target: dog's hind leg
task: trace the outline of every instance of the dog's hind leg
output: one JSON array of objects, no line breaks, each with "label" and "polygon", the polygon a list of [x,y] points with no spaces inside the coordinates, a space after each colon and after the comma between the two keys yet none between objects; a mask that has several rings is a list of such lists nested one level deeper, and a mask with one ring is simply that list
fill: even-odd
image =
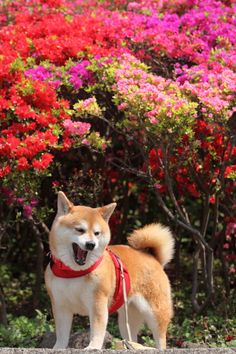
[{"label": "dog's hind leg", "polygon": [[[137,336],[141,326],[143,323],[143,317],[136,307],[132,303],[128,305],[128,323],[130,330],[131,337],[132,341],[137,342]],[[120,333],[123,339],[129,339],[126,320],[127,321],[125,314],[125,310],[124,305],[118,312],[118,322]]]},{"label": "dog's hind leg", "polygon": [[53,305],[53,312],[55,321],[56,329],[56,342],[53,348],[58,349],[63,349],[67,348],[68,345],[71,328],[73,316],[73,314],[69,311],[61,306],[61,307]]},{"label": "dog's hind leg", "polygon": [[168,318],[168,315],[165,319],[162,315],[160,319],[160,317],[154,310],[152,314],[149,313],[146,317],[145,320],[148,326],[152,332],[154,340],[155,340],[156,348],[163,350],[166,349],[166,338],[167,328],[170,321]]}]

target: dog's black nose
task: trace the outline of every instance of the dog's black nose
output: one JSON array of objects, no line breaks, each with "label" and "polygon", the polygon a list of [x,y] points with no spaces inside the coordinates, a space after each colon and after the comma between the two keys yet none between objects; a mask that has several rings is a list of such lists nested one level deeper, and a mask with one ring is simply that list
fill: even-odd
[{"label": "dog's black nose", "polygon": [[95,242],[93,241],[88,241],[88,243],[87,241],[85,245],[87,250],[93,250],[95,246]]}]

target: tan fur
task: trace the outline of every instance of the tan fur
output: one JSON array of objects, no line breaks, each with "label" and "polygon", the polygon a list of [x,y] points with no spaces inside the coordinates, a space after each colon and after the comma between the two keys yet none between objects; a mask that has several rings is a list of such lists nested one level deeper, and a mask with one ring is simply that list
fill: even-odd
[{"label": "tan fur", "polygon": [[[82,315],[88,315],[90,320],[90,341],[88,349],[100,349],[103,343],[108,317],[108,309],[112,302],[116,282],[114,265],[109,254],[105,249],[110,240],[110,233],[108,221],[116,204],[111,204],[102,208],[91,208],[80,206],[74,206],[61,191],[58,196],[58,212],[50,233],[50,245],[53,255],[75,270],[86,269],[92,264],[103,254],[103,259],[99,266],[91,273],[83,277],[66,279],[57,277],[52,273],[50,266],[46,268],[45,277],[46,284],[51,300],[56,326],[57,341],[54,348],[65,348],[68,344],[69,337],[73,314],[78,313]],[[166,335],[167,327],[173,315],[170,284],[163,267],[172,258],[174,242],[170,230],[158,224],[151,224],[133,232],[129,239],[129,245],[121,245],[109,246],[113,252],[117,254],[128,269],[130,276],[131,286],[128,298],[128,306],[129,322],[133,341],[137,341],[137,335],[142,323],[146,322],[152,331],[158,348],[165,349],[166,345]],[[76,242],[83,248],[88,240],[92,240],[96,245],[94,249],[88,253],[85,265],[80,266],[73,260],[71,243]],[[128,340],[125,322],[124,305],[118,310],[119,326],[122,337]],[[86,229],[85,233],[77,235],[75,228],[82,228],[81,224]],[[95,234],[98,228],[101,232],[96,238]]]},{"label": "tan fur", "polygon": [[128,243],[134,248],[139,250],[143,250],[147,249],[147,250],[152,252],[163,267],[172,259],[174,251],[174,240],[172,235],[169,229],[160,224],[152,224],[144,226],[144,227],[134,231],[128,239]]}]

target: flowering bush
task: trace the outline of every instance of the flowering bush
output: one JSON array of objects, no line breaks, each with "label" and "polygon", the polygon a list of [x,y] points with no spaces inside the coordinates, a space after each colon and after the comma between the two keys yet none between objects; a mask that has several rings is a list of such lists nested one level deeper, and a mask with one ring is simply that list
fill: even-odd
[{"label": "flowering bush", "polygon": [[[93,0],[86,1],[54,0],[4,0],[0,6],[0,164],[1,192],[6,201],[26,218],[42,218],[40,201],[47,204],[49,191],[64,188],[71,189],[75,195],[86,192],[86,182],[95,191],[102,189],[100,201],[110,201],[112,195],[122,199],[121,194],[133,195],[141,210],[147,201],[147,190],[138,182],[143,181],[152,191],[164,214],[189,234],[196,245],[194,263],[195,288],[192,298],[196,311],[201,309],[196,297],[198,281],[198,262],[202,262],[207,299],[204,306],[211,300],[214,288],[212,266],[214,252],[222,261],[222,267],[230,269],[229,289],[233,283],[231,276],[235,271],[235,257],[233,253],[236,241],[234,229],[236,218],[235,206],[236,166],[236,118],[235,14],[236,6],[234,1],[165,0],[131,1],[120,0],[97,2]],[[119,220],[112,221],[120,229],[125,226],[127,212],[124,201],[123,215],[119,210]],[[145,212],[152,213],[152,208],[147,206]]]}]

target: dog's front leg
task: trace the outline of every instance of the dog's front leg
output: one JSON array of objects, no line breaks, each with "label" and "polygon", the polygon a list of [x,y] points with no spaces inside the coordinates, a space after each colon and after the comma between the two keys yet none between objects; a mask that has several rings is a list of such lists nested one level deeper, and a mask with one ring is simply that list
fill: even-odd
[{"label": "dog's front leg", "polygon": [[68,345],[71,328],[73,316],[73,314],[67,309],[57,305],[57,306],[53,305],[53,311],[56,329],[56,342],[53,348],[56,349],[62,349],[67,348]]},{"label": "dog's front leg", "polygon": [[108,319],[108,301],[107,297],[103,296],[98,299],[96,298],[89,312],[90,326],[90,344],[84,349],[101,349],[103,345]]}]

